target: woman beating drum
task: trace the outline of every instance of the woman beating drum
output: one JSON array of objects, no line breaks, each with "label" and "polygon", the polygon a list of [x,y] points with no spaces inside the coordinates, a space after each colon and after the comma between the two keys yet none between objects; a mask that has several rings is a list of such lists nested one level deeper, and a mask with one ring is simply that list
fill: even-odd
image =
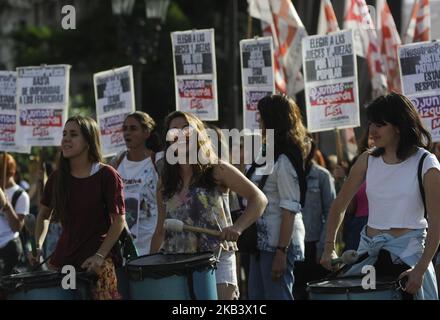
[{"label": "woman beating drum", "polygon": [[[263,212],[267,204],[267,200],[264,194],[237,169],[231,165],[218,159],[202,122],[196,117],[191,114],[177,111],[170,114],[165,121],[165,127],[167,131],[167,146],[166,159],[157,190],[158,218],[156,230],[151,243],[151,253],[156,253],[160,249],[165,253],[197,253],[209,251],[221,252],[216,272],[218,299],[225,300],[236,298],[238,289],[237,282],[235,252],[237,248],[236,242],[242,231],[251,225]],[[163,226],[165,218],[178,219],[188,225],[221,231],[220,237],[216,238],[205,234],[189,232],[175,232],[165,231]],[[229,188],[249,201],[246,210],[233,224],[229,210],[223,198]],[[178,162],[172,165],[168,158],[170,155],[179,157]],[[197,163],[191,164],[191,154],[196,155]],[[191,139],[196,142],[191,143]]]},{"label": "woman beating drum", "polygon": [[[59,159],[58,168],[49,178],[45,188],[35,230],[36,247],[41,248],[47,233],[52,214],[62,222],[62,233],[49,263],[50,268],[59,269],[66,265],[74,266],[78,273],[81,269],[98,274],[98,279],[92,290],[92,299],[114,299],[119,298],[114,262],[111,250],[118,239],[125,223],[125,212],[122,181],[117,172],[112,167],[102,164],[101,150],[97,125],[93,118],[77,116],[68,119],[64,127],[61,148],[62,152]],[[37,249],[37,257],[30,257],[34,264],[38,261],[41,254],[41,249]]]},{"label": "woman beating drum", "polygon": [[[351,267],[344,275],[360,274],[364,265],[374,265],[378,277],[392,276],[396,279],[405,277],[407,281],[404,287],[403,299],[438,299],[434,269],[431,261],[439,245],[440,233],[440,198],[437,194],[440,189],[440,165],[435,156],[427,151],[431,146],[431,136],[422,125],[416,110],[408,98],[400,94],[392,93],[375,99],[367,108],[367,115],[369,122],[369,130],[376,147],[371,151],[366,151],[358,158],[341,190],[333,204],[329,216],[325,249],[320,263],[328,269],[332,269],[331,262],[332,258],[336,258],[335,247],[336,234],[343,219],[344,211],[364,180],[366,180],[369,209],[368,223],[361,233],[361,238],[358,253],[366,258]],[[423,193],[427,196],[425,206]],[[427,219],[424,215],[426,209]]]}]

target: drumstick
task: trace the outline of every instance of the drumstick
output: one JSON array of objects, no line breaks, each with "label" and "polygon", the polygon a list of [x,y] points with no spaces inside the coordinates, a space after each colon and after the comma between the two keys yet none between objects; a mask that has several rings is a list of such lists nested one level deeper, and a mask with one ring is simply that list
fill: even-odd
[{"label": "drumstick", "polygon": [[202,233],[217,237],[221,236],[221,232],[217,230],[213,230],[205,228],[186,225],[181,221],[176,219],[166,219],[164,222],[164,228],[171,231],[178,232],[186,231],[198,233]]},{"label": "drumstick", "polygon": [[332,266],[340,263],[347,264],[354,264],[358,259],[358,254],[356,250],[346,250],[341,256],[341,257],[334,259],[331,260],[331,264]]}]

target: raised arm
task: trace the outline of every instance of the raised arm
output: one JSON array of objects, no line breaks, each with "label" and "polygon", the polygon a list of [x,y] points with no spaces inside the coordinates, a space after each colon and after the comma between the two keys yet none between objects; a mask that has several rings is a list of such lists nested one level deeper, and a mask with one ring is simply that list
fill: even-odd
[{"label": "raised arm", "polygon": [[221,163],[214,168],[214,177],[219,185],[232,190],[242,197],[247,200],[247,205],[245,210],[241,216],[236,220],[233,226],[223,229],[221,237],[222,240],[237,241],[241,233],[253,223],[263,214],[268,202],[266,197],[262,191],[260,190],[236,168],[228,163],[224,162],[219,162]]},{"label": "raised arm", "polygon": [[330,210],[327,222],[327,231],[324,252],[321,259],[321,264],[328,269],[332,269],[331,264],[331,259],[336,256],[335,249],[336,235],[344,217],[345,211],[361,185],[365,179],[366,172],[368,164],[368,152],[365,152],[360,155],[351,170],[347,179],[343,185],[339,193],[333,203]]}]

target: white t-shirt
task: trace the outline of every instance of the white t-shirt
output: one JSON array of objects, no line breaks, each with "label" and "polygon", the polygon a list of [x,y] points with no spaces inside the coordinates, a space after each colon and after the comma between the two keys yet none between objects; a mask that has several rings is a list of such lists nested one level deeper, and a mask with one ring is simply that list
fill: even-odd
[{"label": "white t-shirt", "polygon": [[[2,210],[0,210],[0,248],[6,247],[7,243],[19,236],[19,232],[13,232],[10,227],[7,218]],[[15,208],[15,213],[25,215],[29,214],[30,201],[27,193],[23,191],[16,203]],[[19,185],[13,185],[15,186],[5,189],[5,194],[10,203],[12,202],[12,198],[15,191],[19,189]]]},{"label": "white t-shirt", "polygon": [[149,254],[151,241],[157,222],[157,209],[156,192],[158,177],[156,170],[150,157],[139,162],[129,161],[125,155],[118,168],[118,171],[124,183],[125,204],[126,212],[126,220],[129,228],[134,238],[134,242],[140,255],[144,255]]},{"label": "white t-shirt", "polygon": [[[382,230],[387,230],[393,228],[398,228],[419,229],[426,228],[428,225],[424,215],[425,210],[419,187],[418,178],[418,169],[419,161],[424,153],[428,152],[423,149],[419,148],[417,152],[401,163],[395,164],[388,164],[384,162],[382,156],[377,157],[369,156],[366,180],[366,190],[369,208],[368,226]],[[440,165],[435,155],[429,153],[424,160],[422,170],[422,178],[431,167],[440,170]]]}]

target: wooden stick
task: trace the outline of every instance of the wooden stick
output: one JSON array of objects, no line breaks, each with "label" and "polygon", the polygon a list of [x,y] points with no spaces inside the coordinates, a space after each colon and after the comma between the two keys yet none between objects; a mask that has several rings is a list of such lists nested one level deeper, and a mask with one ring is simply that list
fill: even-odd
[{"label": "wooden stick", "polygon": [[247,25],[247,39],[250,39],[252,36],[252,18],[249,14],[248,16]]},{"label": "wooden stick", "polygon": [[213,230],[194,226],[184,225],[183,228],[186,231],[194,232],[198,233],[202,233],[217,237],[221,236],[221,232],[217,230]]},{"label": "wooden stick", "polygon": [[340,134],[340,130],[337,128],[336,127],[334,133],[335,133],[336,151],[338,160],[338,164],[343,164],[341,163],[345,160],[344,159],[343,147]]}]

